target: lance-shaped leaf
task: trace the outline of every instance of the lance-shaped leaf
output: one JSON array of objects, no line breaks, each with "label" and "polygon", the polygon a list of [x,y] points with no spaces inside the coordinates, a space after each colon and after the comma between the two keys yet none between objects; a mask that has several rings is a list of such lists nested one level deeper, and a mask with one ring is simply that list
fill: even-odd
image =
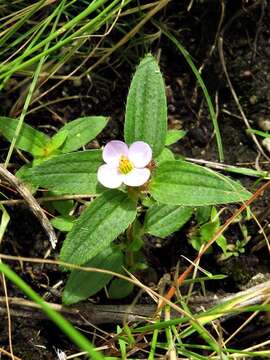
[{"label": "lance-shaped leaf", "polygon": [[36,155],[38,159],[35,160],[35,163],[39,162],[40,163],[45,160],[48,159],[57,154],[60,154],[61,152],[59,149],[64,142],[67,136],[67,131],[63,131],[61,132],[57,132],[47,143],[42,149],[35,152],[35,157]]},{"label": "lance-shaped leaf", "polygon": [[166,140],[165,145],[167,146],[171,145],[175,143],[181,139],[186,135],[186,131],[182,130],[173,129],[169,130],[168,129],[166,136]]},{"label": "lance-shaped leaf", "polygon": [[75,219],[71,216],[67,215],[65,216],[57,216],[55,217],[50,221],[53,226],[54,227],[59,230],[63,232],[68,232],[72,229],[74,220]]},{"label": "lance-shaped leaf", "polygon": [[147,55],[141,62],[138,67],[132,80],[127,100],[125,123],[125,128],[124,130],[126,143],[130,144],[136,141],[141,140],[149,144],[152,148],[154,156],[159,155],[163,149],[165,145],[167,126],[167,107],[164,82],[157,63],[152,55]]},{"label": "lance-shaped leaf", "polygon": [[237,182],[233,181],[228,177],[226,177],[207,168],[197,165],[182,161],[170,161],[163,163],[157,168],[150,185],[150,192],[156,200],[161,203],[173,205],[198,206],[221,204],[236,202],[240,202],[248,199],[252,194],[245,189]]},{"label": "lance-shaped leaf", "polygon": [[[20,149],[28,152],[34,155],[41,152],[46,145],[50,138],[43,133],[24,123],[23,124],[21,130],[16,142],[16,147]],[[18,120],[12,118],[4,117],[0,117],[0,132],[7,140],[11,142],[15,135],[18,124]]]},{"label": "lance-shaped leaf", "polygon": [[163,238],[178,230],[188,221],[191,216],[193,211],[192,207],[174,206],[172,205],[158,204],[151,207],[146,213],[145,222],[145,231],[155,236]]},{"label": "lance-shaped leaf", "polygon": [[98,116],[91,116],[89,117],[85,117],[79,118],[68,123],[60,129],[58,133],[61,133],[67,131],[67,136],[65,141],[61,148],[62,153],[66,153],[71,152],[77,150],[95,138],[103,129],[106,125],[108,121],[108,117]]},{"label": "lance-shaped leaf", "polygon": [[134,288],[134,284],[122,279],[116,278],[114,278],[110,284],[108,290],[108,295],[110,299],[121,299],[126,297],[132,292]]},{"label": "lance-shaped leaf", "polygon": [[[71,273],[64,290],[62,300],[65,305],[69,305],[83,300],[95,294],[99,291],[109,282],[113,275],[96,272],[91,272],[80,270],[73,270]],[[86,267],[90,267],[113,271],[116,272],[120,272],[123,265],[123,256],[122,252],[118,249],[114,249],[109,246],[91,260],[87,262],[82,266]]]},{"label": "lance-shaped leaf", "polygon": [[155,158],[155,162],[158,166],[162,163],[164,162],[171,161],[175,160],[174,154],[170,149],[165,147],[159,155]]},{"label": "lance-shaped leaf", "polygon": [[97,194],[97,185],[98,187],[96,172],[102,161],[102,154],[100,150],[90,150],[88,151],[84,151],[60,155],[56,156],[51,159],[29,169],[24,171],[21,177],[24,181],[36,186],[40,186],[59,193],[72,194]]},{"label": "lance-shaped leaf", "polygon": [[64,261],[80,265],[90,260],[105,249],[115,239],[132,223],[136,216],[136,204],[133,200],[129,198],[127,194],[116,190],[111,190],[104,193],[93,201],[74,224],[72,229],[67,236],[62,246],[60,257]]}]

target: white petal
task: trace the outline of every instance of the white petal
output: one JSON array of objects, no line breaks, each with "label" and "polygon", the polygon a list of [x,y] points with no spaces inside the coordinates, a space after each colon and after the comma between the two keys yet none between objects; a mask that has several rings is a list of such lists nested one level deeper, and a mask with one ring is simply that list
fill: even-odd
[{"label": "white petal", "polygon": [[123,176],[123,183],[129,186],[133,186],[135,187],[140,186],[147,182],[150,177],[151,173],[149,169],[147,168],[140,169],[138,168],[134,168],[132,171],[127,174]]},{"label": "white petal", "polygon": [[112,189],[120,187],[123,181],[123,175],[119,173],[118,169],[117,168],[107,164],[103,164],[105,165],[100,166],[97,173],[97,177],[99,182],[104,186]]},{"label": "white petal", "polygon": [[113,140],[106,144],[103,150],[103,159],[107,164],[115,166],[115,167],[118,166],[120,158],[123,155],[128,156],[128,147],[124,142],[117,140]]},{"label": "white petal", "polygon": [[148,165],[152,158],[152,150],[150,146],[146,143],[142,141],[137,141],[132,144],[129,148],[128,159],[133,163],[135,167],[139,168],[143,168],[147,165]]}]

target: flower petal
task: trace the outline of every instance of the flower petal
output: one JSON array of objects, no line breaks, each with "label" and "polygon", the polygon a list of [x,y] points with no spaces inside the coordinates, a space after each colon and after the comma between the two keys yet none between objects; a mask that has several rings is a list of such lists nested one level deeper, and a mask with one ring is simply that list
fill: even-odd
[{"label": "flower petal", "polygon": [[99,182],[104,186],[108,188],[114,189],[120,187],[123,181],[123,175],[119,173],[118,169],[117,168],[107,164],[104,164],[98,168],[97,177]]},{"label": "flower petal", "polygon": [[113,140],[106,144],[103,150],[103,159],[107,164],[112,165],[116,167],[118,166],[120,158],[123,155],[128,156],[128,147],[124,142],[117,140]]},{"label": "flower petal", "polygon": [[150,146],[146,143],[142,141],[135,141],[129,148],[128,157],[130,161],[134,164],[135,167],[139,168],[143,168],[147,165],[148,165],[152,158],[152,150]]},{"label": "flower petal", "polygon": [[129,186],[133,186],[135,187],[140,186],[147,182],[150,177],[151,173],[149,169],[147,168],[140,169],[138,168],[134,168],[132,171],[127,174],[123,176],[123,183]]}]

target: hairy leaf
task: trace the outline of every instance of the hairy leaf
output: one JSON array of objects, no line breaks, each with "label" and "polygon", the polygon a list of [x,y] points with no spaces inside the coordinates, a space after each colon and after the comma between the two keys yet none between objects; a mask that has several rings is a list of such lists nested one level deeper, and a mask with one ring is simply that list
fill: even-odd
[{"label": "hairy leaf", "polygon": [[[20,149],[30,153],[34,155],[41,152],[46,145],[50,138],[43,133],[24,123],[22,126],[19,136],[16,142],[16,147]],[[18,124],[18,120],[11,118],[0,116],[0,132],[7,140],[11,142],[15,135]]]},{"label": "hairy leaf", "polygon": [[[67,131],[63,132],[57,132],[46,144],[42,149],[35,152],[35,156],[43,158],[48,158],[48,159],[57,154],[59,154],[62,152],[58,150],[62,144],[63,144],[67,136]],[[35,161],[36,165],[38,162],[40,163],[45,160],[39,158]]]},{"label": "hairy leaf", "polygon": [[152,147],[154,156],[159,155],[165,145],[167,126],[167,107],[164,82],[157,63],[153,56],[149,54],[141,61],[132,80],[127,100],[125,123],[125,128],[124,130],[126,142],[130,144],[138,140],[144,141]]},{"label": "hairy leaf", "polygon": [[237,182],[233,181],[228,177],[226,177],[207,168],[204,168],[200,166],[182,161],[170,161],[162,163],[157,169],[150,184],[150,192],[156,200],[161,203],[173,205],[198,206],[210,205],[226,203],[239,202],[246,200],[252,195]]},{"label": "hairy leaf", "polygon": [[125,280],[117,278],[116,278],[114,279],[113,279],[108,289],[108,292],[109,298],[114,299],[121,299],[127,297],[133,290],[134,286],[135,285]]},{"label": "hairy leaf", "polygon": [[108,121],[108,117],[98,116],[91,116],[89,117],[85,117],[79,118],[68,123],[59,130],[59,133],[62,133],[63,131],[67,131],[67,136],[65,141],[61,149],[62,153],[66,153],[74,151],[80,148],[85,145],[96,137],[103,129],[106,125]]},{"label": "hairy leaf", "polygon": [[71,216],[65,215],[67,216],[61,215],[63,216],[57,216],[55,217],[50,221],[53,226],[54,227],[59,230],[63,232],[68,232],[72,229],[74,221],[74,218]]},{"label": "hairy leaf", "polygon": [[[105,286],[109,282],[112,277],[112,275],[96,272],[89,272],[81,270],[73,270],[71,273],[64,290],[62,299],[64,304],[68,305],[76,303],[85,299],[95,294]],[[91,260],[85,263],[83,267],[92,267],[117,272],[121,272],[121,268],[123,264],[123,255],[121,251],[113,249],[109,246]]]},{"label": "hairy leaf", "polygon": [[109,190],[93,201],[78,219],[64,241],[60,256],[63,261],[69,262],[80,265],[90,260],[95,256],[100,253],[115,239],[132,223],[136,216],[136,203],[129,198],[127,194],[116,190]]},{"label": "hairy leaf", "polygon": [[155,205],[150,208],[146,213],[145,222],[145,231],[155,236],[163,238],[178,230],[188,221],[192,214],[193,210],[191,207],[175,206],[171,205],[159,204],[160,205]]},{"label": "hairy leaf", "polygon": [[165,147],[162,151],[155,159],[155,161],[158,166],[162,163],[168,161],[176,160],[175,159],[174,154],[170,149]]},{"label": "hairy leaf", "polygon": [[88,151],[83,151],[74,153],[58,155],[47,161],[42,162],[41,164],[24,171],[21,175],[21,178],[25,181],[36,186],[40,186],[59,193],[74,194],[97,194],[97,185],[98,187],[96,172],[102,161],[101,150],[90,150]]},{"label": "hairy leaf", "polygon": [[175,143],[181,139],[186,135],[186,131],[183,130],[171,129],[167,131],[166,137],[166,141],[165,145],[167,146],[171,145]]}]

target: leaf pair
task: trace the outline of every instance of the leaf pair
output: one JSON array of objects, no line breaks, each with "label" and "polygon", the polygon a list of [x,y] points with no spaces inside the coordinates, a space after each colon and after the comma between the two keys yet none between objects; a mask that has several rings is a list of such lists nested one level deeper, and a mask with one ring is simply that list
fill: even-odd
[{"label": "leaf pair", "polygon": [[[53,154],[58,153],[67,153],[72,152],[77,150],[92,140],[101,132],[108,122],[108,118],[101,116],[94,116],[88,117],[79,118],[66,124],[51,138],[43,133],[24,123],[22,127],[19,135],[16,141],[16,147],[30,153],[35,157],[48,158]],[[11,142],[15,135],[18,124],[18,120],[6,117],[0,117],[0,132],[5,138]]]},{"label": "leaf pair", "polygon": [[[121,234],[135,220],[136,214],[136,204],[127,194],[117,190],[106,192],[89,204],[87,208],[74,224],[67,236],[62,247],[60,256],[61,260],[80,265],[95,267],[121,272],[123,264],[123,256],[121,250],[112,250],[110,246],[111,242]],[[94,294],[107,284],[112,277],[111,275],[99,273],[91,273],[73,270],[64,291],[63,300],[66,304],[70,304],[86,298]]]}]

